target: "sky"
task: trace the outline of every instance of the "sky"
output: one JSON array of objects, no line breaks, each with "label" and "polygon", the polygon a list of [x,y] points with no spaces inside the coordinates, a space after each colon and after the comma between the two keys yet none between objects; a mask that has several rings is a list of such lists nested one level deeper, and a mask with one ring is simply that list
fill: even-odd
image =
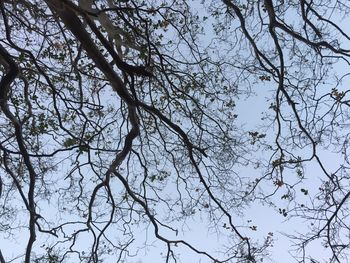
[{"label": "sky", "polygon": [[[279,205],[284,205],[283,201],[276,201],[276,207],[270,207],[266,204],[256,203],[249,206],[244,212],[245,216],[241,218],[238,216],[234,217],[238,224],[247,225],[247,221],[251,220],[250,224],[258,226],[256,230],[246,229],[242,231],[253,238],[263,240],[269,233],[273,233],[274,244],[270,249],[271,255],[265,262],[283,262],[290,263],[298,261],[289,253],[292,247],[292,242],[282,234],[284,233],[291,234],[306,231],[309,226],[307,221],[291,219],[288,221],[276,211]],[[247,130],[254,129],[261,122],[262,112],[267,110],[266,98],[270,96],[270,92],[276,88],[276,84],[272,83],[262,83],[259,88],[252,91],[256,94],[246,98],[243,94],[236,102],[237,116],[237,126],[244,126]],[[189,219],[186,224],[178,227],[185,231],[178,236],[191,240],[200,248],[212,250],[223,242],[222,237],[213,231],[213,229],[206,229],[207,219],[199,217],[195,220]],[[164,255],[160,248],[164,248],[161,242],[153,240],[152,236],[153,232],[152,227],[140,227],[136,239],[135,244],[140,247],[139,253],[125,262],[138,263],[159,262],[160,258]],[[27,239],[27,233],[23,230],[17,237],[13,238],[0,239],[0,247],[5,258],[12,258],[21,255]],[[319,183],[321,171],[319,167],[313,163],[306,165],[305,169],[306,183],[311,195],[315,186]],[[339,161],[337,155],[326,149],[320,152],[320,156],[325,162],[327,170],[334,171],[339,167]],[[327,254],[318,243],[311,247],[310,252],[321,262],[326,259]],[[253,178],[260,177],[263,173],[259,170],[248,168],[240,168],[239,173],[245,175],[249,178]],[[179,248],[177,251],[182,253],[183,262],[194,262],[190,259],[195,256],[186,249]],[[345,64],[341,64],[333,69],[336,71],[346,73],[348,69]],[[148,248],[142,248],[144,240],[148,240],[153,245]],[[209,262],[206,258],[202,257],[198,262]],[[21,258],[12,260],[13,263],[21,262]],[[344,26],[350,25],[349,21],[343,20]],[[301,196],[300,199],[304,198],[306,203],[309,196]],[[84,247],[87,243],[82,242],[79,246]],[[320,88],[326,89],[327,84]],[[271,133],[266,136],[273,136]],[[346,82],[343,87],[346,88]],[[296,191],[300,191],[299,187]],[[39,242],[36,246],[40,246]]]}]

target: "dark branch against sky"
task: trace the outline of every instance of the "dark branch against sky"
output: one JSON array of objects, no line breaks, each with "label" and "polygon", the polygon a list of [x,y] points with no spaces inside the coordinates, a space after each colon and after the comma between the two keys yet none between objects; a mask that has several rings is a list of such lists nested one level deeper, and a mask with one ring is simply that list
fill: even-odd
[{"label": "dark branch against sky", "polygon": [[[0,40],[0,241],[7,246],[0,246],[0,262],[132,262],[145,253],[144,260],[171,262],[282,262],[275,256],[273,246],[278,246],[278,232],[284,232],[285,249],[297,262],[347,262],[349,247],[349,162],[348,158],[349,98],[347,87],[350,49],[348,16],[350,11],[347,1],[299,1],[289,0],[221,1],[55,0],[35,1],[1,1]],[[269,221],[282,223],[265,231]],[[207,242],[199,237],[207,232]],[[20,252],[10,248],[15,242]],[[316,246],[322,253],[314,252]]]}]

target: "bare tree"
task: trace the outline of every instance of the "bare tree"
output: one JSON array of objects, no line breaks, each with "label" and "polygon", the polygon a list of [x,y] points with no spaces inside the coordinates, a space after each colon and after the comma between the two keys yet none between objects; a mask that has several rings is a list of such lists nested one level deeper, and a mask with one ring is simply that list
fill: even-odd
[{"label": "bare tree", "polygon": [[[342,83],[348,76],[349,37],[346,32],[346,18],[350,10],[345,1],[207,1],[195,2],[181,1],[46,0],[42,1],[0,1],[1,15],[0,68],[2,73],[0,87],[1,172],[0,177],[0,235],[5,240],[19,239],[25,243],[22,251],[13,256],[7,251],[0,251],[0,262],[19,260],[27,262],[128,262],[154,245],[160,251],[165,262],[188,261],[187,257],[210,262],[257,262],[266,258],[273,239],[272,232],[259,241],[249,235],[258,228],[246,220],[244,210],[248,205],[262,202],[275,208],[276,214],[291,220],[305,219],[308,225],[299,235],[287,234],[297,244],[293,254],[300,263],[318,260],[309,250],[313,243],[322,244],[329,253],[326,262],[346,262],[349,245],[348,209],[349,183],[347,150],[348,138],[348,91]],[[243,113],[236,105],[244,96],[252,100],[257,89],[265,89],[266,103],[261,120],[238,120]],[[186,226],[195,221],[205,226],[206,230],[221,236],[209,246],[193,241]],[[307,174],[308,167],[316,164],[321,174]],[[337,159],[329,164],[328,153],[333,152]],[[254,169],[254,177],[241,172]],[[246,129],[242,121],[257,128]]]},{"label": "bare tree", "polygon": [[[275,87],[268,104],[272,113],[268,113],[263,117],[265,124],[274,125],[272,130],[275,135],[272,141],[263,142],[264,147],[272,152],[266,167],[266,173],[252,184],[252,193],[259,184],[265,189],[270,189],[263,181],[274,188],[270,193],[264,191],[255,196],[259,199],[276,204],[276,197],[286,200],[286,208],[276,208],[283,216],[305,220],[307,226],[296,235],[288,234],[296,243],[294,255],[299,262],[315,261],[317,257],[308,249],[314,245],[328,252],[324,262],[347,262],[349,245],[348,236],[348,196],[349,198],[347,145],[348,137],[348,108],[347,87],[342,84],[347,79],[350,53],[346,19],[350,10],[346,1],[260,1],[240,4],[229,0],[224,2],[229,17],[238,22],[238,27],[249,47],[254,71],[261,70],[260,81],[271,81]],[[303,171],[308,167],[317,167],[318,174]],[[259,137],[259,133],[253,133],[253,139]]]}]

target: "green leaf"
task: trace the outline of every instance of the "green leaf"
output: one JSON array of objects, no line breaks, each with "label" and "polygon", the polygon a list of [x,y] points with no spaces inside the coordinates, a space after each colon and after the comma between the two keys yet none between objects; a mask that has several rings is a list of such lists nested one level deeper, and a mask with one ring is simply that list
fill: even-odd
[{"label": "green leaf", "polygon": [[69,138],[65,140],[63,144],[64,147],[67,148],[68,148],[75,145],[76,143],[77,145],[77,140],[73,138]]}]

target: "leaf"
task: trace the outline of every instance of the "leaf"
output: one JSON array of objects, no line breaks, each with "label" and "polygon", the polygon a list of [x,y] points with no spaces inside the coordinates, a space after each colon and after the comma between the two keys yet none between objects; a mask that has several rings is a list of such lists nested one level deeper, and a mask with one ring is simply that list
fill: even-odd
[{"label": "leaf", "polygon": [[301,192],[305,194],[303,195],[308,195],[308,190],[303,188],[302,187]]},{"label": "leaf", "polygon": [[253,225],[254,226],[250,226],[250,229],[253,231],[257,231],[257,226]]},{"label": "leaf", "polygon": [[63,146],[66,148],[68,148],[75,145],[76,143],[77,145],[77,140],[73,138],[69,138],[67,139],[63,142]]}]

